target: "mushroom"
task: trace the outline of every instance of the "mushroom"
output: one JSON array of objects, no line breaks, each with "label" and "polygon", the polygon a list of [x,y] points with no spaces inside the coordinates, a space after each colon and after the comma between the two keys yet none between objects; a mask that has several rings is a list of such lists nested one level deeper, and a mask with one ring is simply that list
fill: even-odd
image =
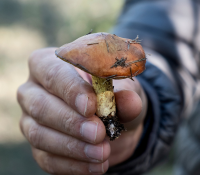
[{"label": "mushroom", "polygon": [[103,122],[106,128],[106,132],[112,141],[113,140],[121,135],[121,131],[125,130],[124,125],[120,123],[116,115],[116,107],[115,98],[114,94],[113,89],[112,79],[118,79],[131,78],[141,73],[145,70],[146,57],[139,40],[138,41],[138,36],[133,40],[119,37],[115,35],[106,33],[93,33],[81,37],[70,43],[64,45],[59,48],[55,51],[56,56],[64,61],[69,63],[92,75],[92,84],[95,92],[97,96],[97,109],[96,114]]}]

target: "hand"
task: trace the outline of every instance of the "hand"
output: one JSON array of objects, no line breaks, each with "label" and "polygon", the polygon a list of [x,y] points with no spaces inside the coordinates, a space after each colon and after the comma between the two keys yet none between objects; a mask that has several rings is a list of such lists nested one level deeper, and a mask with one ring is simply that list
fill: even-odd
[{"label": "hand", "polygon": [[85,174],[102,174],[106,172],[108,167],[122,162],[131,156],[140,138],[143,127],[143,120],[146,113],[147,104],[145,95],[138,81],[134,81],[127,79],[114,81],[115,94],[118,111],[118,116],[122,122],[126,123],[127,132],[123,132],[121,136],[115,141],[110,142],[106,136],[105,128],[101,120],[95,115],[96,107],[96,96],[90,83],[91,79],[90,75],[75,68],[71,65],[64,62],[54,55],[55,48],[49,48],[36,51],[29,57],[29,63],[30,75],[28,81],[19,88],[17,93],[18,101],[22,109],[23,113],[20,121],[20,125],[22,132],[31,145],[34,158],[42,169],[51,174]]}]

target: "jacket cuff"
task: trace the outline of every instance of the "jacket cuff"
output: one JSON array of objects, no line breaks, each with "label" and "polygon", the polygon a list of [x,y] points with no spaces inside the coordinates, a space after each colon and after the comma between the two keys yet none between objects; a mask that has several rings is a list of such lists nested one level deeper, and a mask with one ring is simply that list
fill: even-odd
[{"label": "jacket cuff", "polygon": [[145,172],[151,168],[157,163],[165,157],[169,150],[175,134],[177,127],[179,119],[180,103],[180,97],[177,92],[173,85],[165,74],[159,69],[147,61],[146,66],[147,70],[143,73],[137,77],[139,81],[144,89],[147,95],[148,101],[148,108],[146,117],[144,123],[144,128],[143,133],[136,149],[133,154],[129,159],[122,163],[110,168],[106,174],[115,175],[125,175],[140,174]]}]

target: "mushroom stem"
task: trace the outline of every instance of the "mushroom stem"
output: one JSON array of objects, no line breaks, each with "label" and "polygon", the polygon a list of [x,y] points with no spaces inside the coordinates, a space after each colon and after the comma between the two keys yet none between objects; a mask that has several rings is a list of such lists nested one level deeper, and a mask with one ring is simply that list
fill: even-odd
[{"label": "mushroom stem", "polygon": [[92,82],[94,90],[97,96],[97,109],[96,114],[103,122],[106,128],[107,135],[110,137],[110,140],[115,140],[113,139],[118,138],[119,135],[121,135],[121,131],[125,130],[123,124],[120,123],[116,115],[116,107],[115,98],[114,94],[113,89],[112,79],[108,79],[108,80],[94,76],[92,76]]},{"label": "mushroom stem", "polygon": [[104,78],[100,78],[95,76],[92,76],[92,81],[93,87],[97,96],[97,109],[96,113],[98,117],[106,117],[110,115],[113,116],[115,116],[116,112],[115,97],[113,91],[112,79],[106,80]]}]

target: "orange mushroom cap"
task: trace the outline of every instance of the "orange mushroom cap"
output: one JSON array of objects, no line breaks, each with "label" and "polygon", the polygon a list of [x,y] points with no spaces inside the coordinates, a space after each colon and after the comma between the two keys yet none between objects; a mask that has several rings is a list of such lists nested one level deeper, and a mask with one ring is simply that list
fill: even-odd
[{"label": "orange mushroom cap", "polygon": [[137,41],[137,39],[133,40],[119,37],[118,36],[106,33],[94,33],[87,35],[83,36],[70,43],[64,45],[57,49],[56,49],[55,53],[58,57],[67,62],[79,68],[88,73],[98,77],[105,78],[112,78],[117,79],[126,78],[130,77],[135,76],[143,72],[145,69],[146,58],[145,53],[141,45]]}]

